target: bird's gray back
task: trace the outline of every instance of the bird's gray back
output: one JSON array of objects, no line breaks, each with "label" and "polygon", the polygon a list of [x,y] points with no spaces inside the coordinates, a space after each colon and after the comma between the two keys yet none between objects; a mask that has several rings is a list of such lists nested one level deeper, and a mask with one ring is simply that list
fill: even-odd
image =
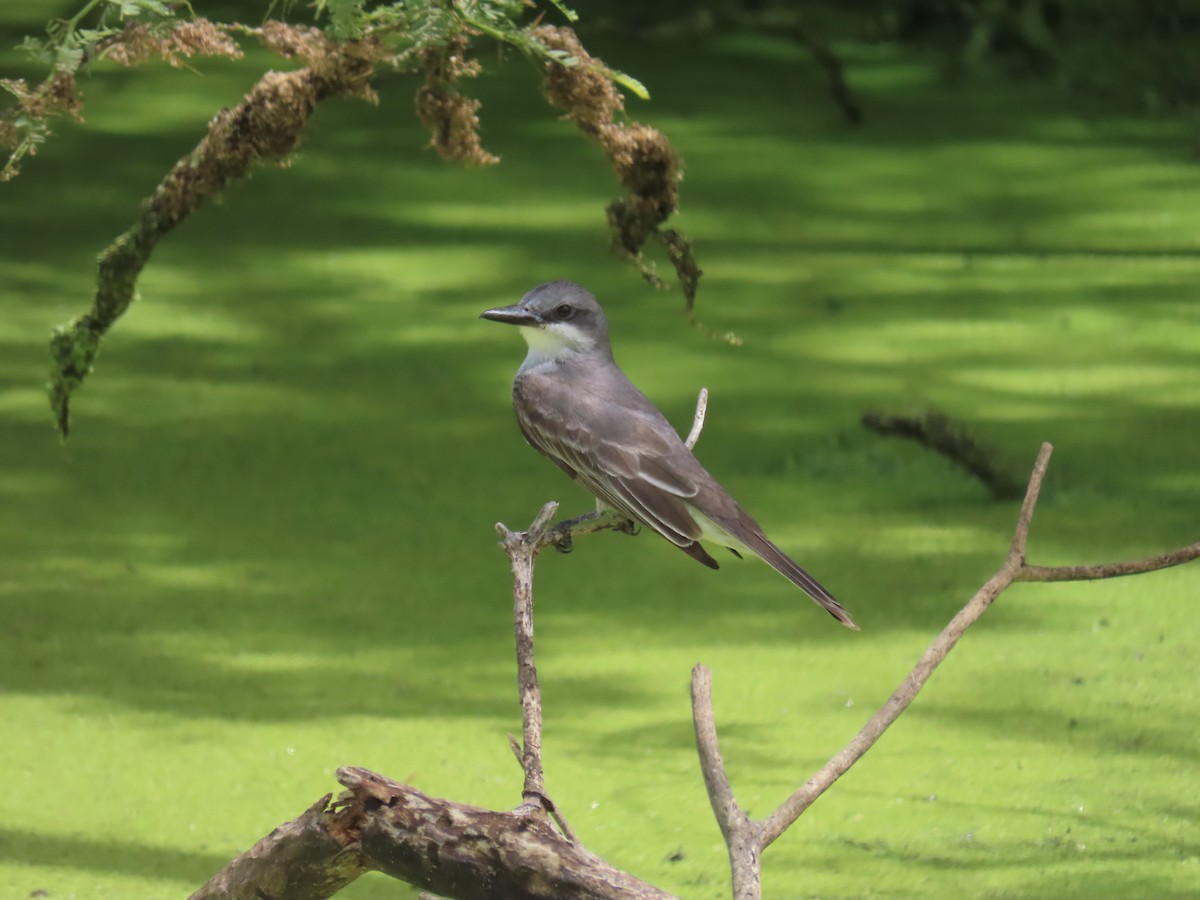
[{"label": "bird's gray back", "polygon": [[681,546],[698,539],[702,532],[687,508],[694,507],[719,524],[730,523],[760,531],[759,527],[703,467],[655,405],[625,375],[614,362],[592,358],[573,358],[519,372],[513,384],[514,405],[522,431],[532,444],[609,505],[641,521]]}]

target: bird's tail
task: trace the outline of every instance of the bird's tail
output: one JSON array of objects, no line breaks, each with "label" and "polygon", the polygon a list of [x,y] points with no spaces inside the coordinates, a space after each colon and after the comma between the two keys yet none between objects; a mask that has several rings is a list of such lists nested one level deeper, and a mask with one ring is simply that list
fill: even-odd
[{"label": "bird's tail", "polygon": [[[854,630],[861,630],[846,609],[815,579],[767,538],[758,524],[728,497],[733,510],[719,521],[694,507],[690,507],[690,513],[702,532],[703,538],[728,547],[736,553],[739,548],[753,553],[804,591],[840,623]],[[696,558],[716,569],[716,562],[701,550],[704,558],[693,553]]]},{"label": "bird's tail", "polygon": [[844,607],[814,578],[764,536],[754,534],[754,539],[746,542],[746,546],[773,568],[804,591],[831,615],[848,628],[860,630],[858,625]]}]

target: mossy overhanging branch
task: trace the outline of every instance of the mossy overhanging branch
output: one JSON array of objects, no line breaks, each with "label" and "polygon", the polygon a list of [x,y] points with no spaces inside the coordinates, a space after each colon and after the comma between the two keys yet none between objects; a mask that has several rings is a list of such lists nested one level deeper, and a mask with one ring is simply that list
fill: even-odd
[{"label": "mossy overhanging branch", "polygon": [[[175,65],[193,55],[240,57],[237,38],[253,37],[284,58],[303,61],[301,69],[266,72],[235,108],[219,111],[194,149],[176,163],[144,203],[139,218],[101,253],[91,308],[53,331],[51,342],[52,370],[47,388],[56,427],[63,438],[69,434],[71,397],[92,371],[103,337],[137,297],[137,280],[159,241],[207,200],[248,175],[256,162],[284,163],[301,142],[316,105],[335,96],[375,100],[371,83],[381,67],[426,75],[415,99],[417,116],[432,134],[431,144],[446,160],[488,166],[500,160],[483,148],[479,135],[478,101],[463,95],[457,84],[480,73],[480,65],[469,57],[472,43],[480,37],[501,40],[545,64],[546,96],[604,148],[628,196],[609,205],[608,216],[619,252],[661,287],[662,283],[641,256],[641,246],[652,236],[663,243],[680,279],[690,316],[700,273],[686,239],[677,231],[660,227],[678,209],[679,160],[663,133],[635,122],[616,122],[612,114],[624,110],[618,84],[644,96],[641,84],[590,56],[569,27],[518,23],[527,5],[519,0],[483,0],[470,4],[445,4],[415,0],[365,7],[354,2],[320,5],[333,21],[328,31],[271,20],[258,27],[175,18],[177,10],[154,0],[91,0],[74,18],[57,23],[46,42],[32,42],[53,64],[52,74],[37,88],[12,80],[0,84],[16,97],[16,105],[0,112],[0,145],[12,149],[3,177],[12,177],[20,156],[32,153],[49,132],[46,122],[54,115],[83,116],[75,76],[88,63],[103,58],[128,66],[159,58]],[[134,19],[83,29],[85,15],[99,8],[135,11]],[[585,84],[599,101],[589,117],[577,105],[562,106],[577,84]]]},{"label": "mossy overhanging branch", "polygon": [[679,231],[661,227],[679,208],[679,186],[683,176],[682,163],[666,136],[659,130],[639,123],[623,121],[624,101],[614,81],[612,70],[587,52],[571,29],[543,24],[530,34],[556,55],[545,63],[543,90],[547,100],[603,151],[628,195],[610,202],[607,211],[615,251],[636,266],[646,279],[659,288],[666,286],[652,264],[641,253],[646,242],[653,237],[664,246],[682,287],[687,313],[691,316],[701,272],[689,242]]},{"label": "mossy overhanging branch", "polygon": [[290,72],[268,71],[236,107],[220,111],[209,123],[208,131],[194,149],[176,163],[143,204],[140,218],[101,254],[92,308],[54,331],[50,342],[54,366],[48,388],[56,425],[64,439],[70,432],[70,397],[91,371],[103,336],[136,298],[136,282],[159,240],[210,198],[245,176],[257,161],[281,162],[300,144],[307,124],[318,103],[332,96],[352,96],[375,101],[369,84],[377,63],[387,55],[378,42],[368,40],[336,46],[315,29],[300,29],[269,22],[258,31],[266,44],[288,55],[305,55],[308,65]]}]

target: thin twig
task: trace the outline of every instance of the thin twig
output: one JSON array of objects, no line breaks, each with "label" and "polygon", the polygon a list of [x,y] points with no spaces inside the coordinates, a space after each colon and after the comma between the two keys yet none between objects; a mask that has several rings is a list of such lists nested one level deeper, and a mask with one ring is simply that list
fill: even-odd
[{"label": "thin twig", "polygon": [[821,35],[803,20],[798,20],[792,26],[791,31],[796,39],[808,47],[815,61],[824,70],[832,98],[850,124],[857,125],[862,122],[863,116],[861,107],[846,81],[841,60],[833,51]]},{"label": "thin twig", "polygon": [[704,386],[700,391],[697,401],[692,428],[684,442],[686,447],[690,450],[694,448],[700,437],[704,424],[708,400],[708,389]]},{"label": "thin twig", "polygon": [[1026,556],[1026,548],[1030,526],[1053,449],[1052,445],[1046,442],[1041,446],[1022,504],[1006,564],[1016,559],[1024,567]]},{"label": "thin twig", "polygon": [[1041,582],[1095,580],[1145,573],[1182,564],[1200,558],[1200,541],[1163,554],[1131,560],[1106,564],[1067,566],[1049,566],[1025,565],[1018,577],[1019,581]]},{"label": "thin twig", "polygon": [[864,754],[912,702],[937,667],[946,657],[968,627],[979,619],[999,594],[1013,582],[1023,563],[1029,527],[1053,447],[1045,442],[1037,458],[1020,513],[1009,553],[1000,568],[951,621],[925,652],[912,670],[883,706],[866,724],[852,740],[763,822],[763,848],[767,846],[782,834],[802,813]]},{"label": "thin twig", "polygon": [[532,523],[528,531],[528,536],[537,542],[557,512],[559,505],[557,501],[548,501],[542,508]]},{"label": "thin twig", "polygon": [[[540,806],[552,816],[564,837],[572,843],[578,843],[577,836],[558,806],[544,790],[540,796],[541,802]],[[518,765],[524,770],[524,763],[523,752],[520,744],[510,733],[507,737],[510,748]]]},{"label": "thin twig", "polygon": [[559,523],[553,527],[545,530],[538,536],[535,550],[539,551],[549,546],[554,546],[564,552],[569,552],[573,545],[574,539],[604,530],[614,530],[633,533],[637,525],[623,515],[611,509],[600,511],[593,511]]},{"label": "thin twig", "polygon": [[549,813],[554,819],[564,837],[572,844],[578,844],[579,840],[576,834],[563,814],[559,806],[548,796],[544,797],[549,804]]},{"label": "thin twig", "polygon": [[[547,794],[541,753],[543,715],[539,683],[535,660],[533,611],[534,607],[533,582],[534,563],[539,552],[550,545],[568,551],[575,537],[607,529],[630,531],[636,526],[625,517],[610,510],[589,513],[551,527],[550,523],[558,510],[558,502],[550,501],[543,505],[526,532],[514,532],[501,522],[494,526],[502,539],[501,546],[509,558],[513,577],[513,611],[519,697],[522,708],[522,741],[519,749],[513,737],[509,736],[510,745],[520,761],[524,775],[522,805],[540,808],[555,817],[564,835],[571,841],[575,840],[574,834]],[[708,394],[707,389],[701,389],[691,432],[688,437],[689,447],[699,438],[703,426]]]}]

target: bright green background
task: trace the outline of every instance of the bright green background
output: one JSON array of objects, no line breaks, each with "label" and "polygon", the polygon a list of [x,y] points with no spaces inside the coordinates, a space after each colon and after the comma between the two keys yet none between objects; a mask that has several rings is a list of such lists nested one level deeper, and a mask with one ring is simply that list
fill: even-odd
[{"label": "bright green background", "polygon": [[[714,395],[699,455],[756,516],[854,612],[864,632],[845,632],[765,567],[731,560],[713,574],[651,536],[598,535],[538,564],[538,648],[545,699],[548,787],[593,852],[691,899],[727,895],[726,860],[694,759],[686,684],[695,661],[712,666],[723,747],[740,801],[761,816],[858,730],[945,622],[1002,560],[1017,512],[933,454],[861,431],[861,411],[939,408],[964,420],[1023,477],[1044,439],[1057,445],[1030,547],[1035,563],[1099,562],[1162,550],[1200,538],[1200,414],[1200,179],[1185,123],[1119,117],[1034,84],[944,83],[934,67],[894,51],[846,50],[868,123],[843,126],[807,56],[789,45],[729,39],[645,46],[612,40],[595,48],[653,91],[632,113],[668,132],[688,164],[680,226],[694,239],[702,266],[701,319],[746,341],[734,349],[687,328],[678,294],[656,294],[608,252],[603,206],[617,189],[604,161],[540,100],[536,74],[523,60],[484,56],[484,140],[504,164],[469,172],[440,163],[412,122],[412,81],[382,78],[380,108],[344,101],[322,108],[292,169],[261,169],[162,243],[75,405],[74,436],[60,447],[42,396],[49,328],[87,306],[95,255],[133,219],[139,202],[221,106],[234,104],[269,60],[98,73],[86,79],[87,128],[67,124],[0,197],[0,897],[164,898],[185,896],[232,856],[331,789],[337,765],[365,765],[435,794],[499,809],[516,805],[520,781],[504,736],[520,729],[512,662],[508,571],[491,523],[523,527],[547,498],[580,512],[591,502],[521,441],[508,407],[508,382],[524,350],[516,334],[475,317],[551,277],[581,280],[607,304],[620,362],[684,430],[701,384]],[[1185,898],[1200,895],[1197,568],[1104,583],[1014,587],[970,634],[903,720],[764,857],[769,897]],[[393,881],[372,875],[345,892],[358,900],[406,895]],[[4,47],[43,11],[4,8]]]}]

